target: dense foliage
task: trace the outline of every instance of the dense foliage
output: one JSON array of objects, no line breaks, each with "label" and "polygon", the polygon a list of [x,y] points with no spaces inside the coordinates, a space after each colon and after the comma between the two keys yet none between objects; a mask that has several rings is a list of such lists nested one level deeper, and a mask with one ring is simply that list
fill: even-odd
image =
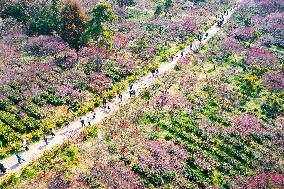
[{"label": "dense foliage", "polygon": [[[159,77],[154,85],[148,88],[121,108],[117,113],[99,124],[86,129],[68,143],[50,152],[23,170],[21,174],[8,176],[0,186],[24,188],[32,186],[39,188],[74,188],[78,187],[89,188],[283,188],[284,184],[284,86],[283,59],[284,55],[283,42],[283,17],[284,5],[281,0],[264,0],[252,2],[248,0],[242,0],[239,8],[225,28],[198,52],[183,57],[172,72]],[[42,130],[59,125],[62,120],[82,114],[101,102],[101,97],[112,97],[113,93],[122,89],[126,79],[131,81],[158,66],[159,62],[167,61],[176,51],[195,38],[195,33],[201,30],[202,23],[208,22],[216,7],[231,5],[213,1],[209,3],[176,1],[155,2],[149,1],[130,3],[118,0],[118,6],[113,4],[113,10],[118,16],[118,20],[100,25],[115,34],[111,44],[112,48],[94,43],[75,50],[57,36],[39,36],[29,37],[22,33],[10,36],[3,36],[1,40],[1,56],[4,61],[0,68],[0,94],[2,99],[0,109],[0,137],[3,150],[15,150],[19,147],[15,144],[16,138],[25,135],[35,139],[40,136]],[[102,130],[104,141],[97,141],[97,129]],[[113,15],[109,5],[102,4],[108,11],[107,17]],[[91,26],[96,26],[96,16],[92,15]],[[95,8],[85,8],[94,13]],[[88,7],[88,3],[83,3],[83,7]],[[197,18],[193,18],[197,14],[202,14]]]},{"label": "dense foliage", "polygon": [[[172,6],[166,15],[155,18],[154,13],[156,3],[150,1],[133,3],[125,2],[127,6],[120,7],[118,2],[102,3],[97,4],[96,1],[61,1],[57,0],[43,1],[39,0],[33,1],[15,0],[17,1],[1,1],[0,40],[0,109],[3,113],[1,117],[1,133],[0,158],[6,157],[21,147],[21,137],[25,136],[29,142],[37,141],[43,134],[51,128],[62,126],[63,120],[67,119],[71,120],[80,115],[101,104],[102,97],[113,97],[114,93],[126,87],[128,80],[132,81],[148,72],[151,68],[166,60],[178,50],[195,38],[195,33],[200,30],[212,21],[212,16],[224,6],[216,1],[201,5],[184,6],[184,1],[173,1]],[[97,28],[101,31],[93,37],[94,32]],[[13,135],[6,136],[7,131],[12,131]],[[197,19],[196,14],[203,15]],[[103,43],[97,43],[103,39]]]}]

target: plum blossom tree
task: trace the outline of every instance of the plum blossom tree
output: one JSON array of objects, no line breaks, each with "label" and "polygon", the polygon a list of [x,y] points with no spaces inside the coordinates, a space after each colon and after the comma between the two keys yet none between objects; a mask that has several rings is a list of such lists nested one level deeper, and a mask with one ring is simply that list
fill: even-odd
[{"label": "plum blossom tree", "polygon": [[99,93],[103,91],[112,87],[112,80],[104,74],[99,72],[95,72],[91,74],[90,79],[88,82],[88,84],[91,88],[93,92],[95,92]]},{"label": "plum blossom tree", "polygon": [[254,32],[255,34],[255,28],[253,27],[248,27],[245,26],[238,28],[233,31],[232,34],[237,40],[244,41],[249,41],[247,40],[251,39],[253,40],[255,37]]},{"label": "plum blossom tree", "polygon": [[262,76],[263,83],[269,90],[277,92],[278,91],[283,91],[284,89],[284,72],[282,71],[278,72],[274,72],[266,73]]},{"label": "plum blossom tree", "polygon": [[265,129],[262,122],[257,118],[253,115],[246,113],[246,114],[235,116],[232,117],[232,126],[227,128],[225,128],[225,132],[229,134],[233,133],[237,135],[244,136],[249,136],[253,134],[256,135],[262,136],[267,134],[268,133],[267,129]]},{"label": "plum blossom tree", "polygon": [[246,55],[246,57],[245,61],[248,66],[252,67],[257,66],[262,68],[271,69],[275,68],[276,64],[278,60],[276,56],[267,49],[262,47],[260,48],[253,47],[249,48],[245,55]]},{"label": "plum blossom tree", "polygon": [[113,52],[107,49],[106,46],[102,46],[92,45],[93,46],[83,47],[79,52],[80,60],[84,62],[87,62],[87,65],[86,69],[88,69],[86,73],[89,74],[94,71],[98,72],[102,71],[101,70],[105,60],[110,57],[113,53]]}]

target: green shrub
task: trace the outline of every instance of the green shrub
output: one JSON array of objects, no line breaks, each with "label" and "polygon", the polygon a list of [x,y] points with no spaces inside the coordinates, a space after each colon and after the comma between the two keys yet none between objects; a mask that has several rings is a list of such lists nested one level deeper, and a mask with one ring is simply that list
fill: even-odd
[{"label": "green shrub", "polygon": [[5,146],[9,145],[8,144],[13,142],[18,139],[18,135],[15,133],[11,127],[5,124],[1,121],[0,122],[0,147]]},{"label": "green shrub", "polygon": [[27,101],[27,102],[24,108],[25,112],[30,116],[36,119],[40,119],[41,117],[40,111],[38,107],[31,101]]},{"label": "green shrub", "polygon": [[4,111],[0,111],[0,120],[7,125],[8,125],[12,128],[17,132],[24,133],[26,131],[26,127],[20,122],[21,121],[17,119],[15,115]]},{"label": "green shrub", "polygon": [[34,103],[39,106],[42,106],[46,104],[47,103],[46,100],[41,97],[37,96],[38,97],[35,97],[32,99],[33,103]]},{"label": "green shrub", "polygon": [[31,35],[49,35],[53,33],[54,32],[59,33],[60,31],[60,23],[61,19],[60,17],[61,1],[59,0],[52,0],[52,3],[50,7],[44,6],[39,9],[33,17],[31,17],[27,23],[28,27],[28,33]]},{"label": "green shrub", "polygon": [[19,183],[19,179],[15,174],[11,174],[6,177],[4,179],[0,186],[0,188],[1,188],[5,189],[9,187],[10,189],[10,187],[13,188]]},{"label": "green shrub", "polygon": [[261,108],[264,114],[265,114],[269,117],[275,117],[276,115],[284,112],[284,93],[283,91],[278,93],[269,95],[265,101],[262,105]]},{"label": "green shrub", "polygon": [[13,3],[9,3],[3,7],[4,9],[5,10],[1,11],[1,17],[5,18],[12,17],[16,19],[21,22],[24,22],[28,21],[29,17],[27,13],[24,9],[20,2],[16,1],[11,2]]},{"label": "green shrub", "polygon": [[21,177],[28,180],[34,178],[36,175],[36,170],[32,169],[29,165],[28,167],[26,167],[22,170]]},{"label": "green shrub", "polygon": [[114,63],[109,63],[111,64],[106,64],[103,68],[102,70],[105,75],[111,78],[112,78],[113,81],[117,82],[121,80],[124,76],[124,75],[121,69]]},{"label": "green shrub", "polygon": [[146,100],[150,100],[151,96],[152,96],[150,90],[147,89],[143,91],[142,92],[140,95],[142,99]]},{"label": "green shrub", "polygon": [[74,145],[72,145],[66,148],[61,149],[61,153],[60,156],[62,157],[63,161],[71,165],[77,164],[79,159],[80,155],[78,148]]},{"label": "green shrub", "polygon": [[40,128],[40,124],[39,121],[32,117],[26,117],[22,122],[25,127],[27,128],[27,132],[31,132]]}]

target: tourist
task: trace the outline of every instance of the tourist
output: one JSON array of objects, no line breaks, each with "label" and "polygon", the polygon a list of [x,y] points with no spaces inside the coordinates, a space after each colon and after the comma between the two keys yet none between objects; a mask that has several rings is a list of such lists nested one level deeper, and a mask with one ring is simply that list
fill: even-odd
[{"label": "tourist", "polygon": [[157,67],[155,70],[156,75],[159,74],[159,69]]},{"label": "tourist", "polygon": [[29,148],[27,144],[27,142],[25,138],[22,138],[22,146],[26,151],[30,149]]},{"label": "tourist", "polygon": [[118,97],[120,101],[121,103],[122,101],[122,97],[123,97],[121,93],[120,94],[119,92]]},{"label": "tourist", "polygon": [[44,141],[46,145],[50,144],[48,142],[48,138],[46,133],[43,138]]},{"label": "tourist", "polygon": [[0,171],[4,174],[5,174],[7,169],[5,167],[1,162],[0,165]]},{"label": "tourist", "polygon": [[198,39],[201,43],[202,39],[202,36],[200,35],[199,34]]},{"label": "tourist", "polygon": [[108,142],[111,138],[111,132],[109,130],[106,135]]},{"label": "tourist", "polygon": [[133,84],[130,84],[129,87],[130,90],[134,89],[133,88]]},{"label": "tourist", "polygon": [[130,97],[135,96],[136,93],[134,89],[129,91]]},{"label": "tourist", "polygon": [[110,110],[110,100],[107,99],[107,103],[106,101],[107,105],[108,110]]},{"label": "tourist", "polygon": [[152,76],[154,77],[155,75],[155,69],[151,69]]},{"label": "tourist", "polygon": [[91,120],[88,116],[87,118],[87,122],[90,127],[91,125]]},{"label": "tourist", "polygon": [[95,119],[96,117],[96,112],[94,110],[92,113],[92,118]]},{"label": "tourist", "polygon": [[184,53],[183,55],[183,50],[181,53],[181,57],[183,57]]},{"label": "tourist", "polygon": [[103,107],[106,108],[107,101],[104,97],[103,100]]},{"label": "tourist", "polygon": [[22,152],[18,152],[16,155],[18,162],[18,164],[21,164],[21,161],[25,161],[22,156],[21,153]]},{"label": "tourist", "polygon": [[80,119],[80,121],[83,128],[85,126],[85,122],[83,118]]},{"label": "tourist", "polygon": [[99,129],[98,134],[98,139],[100,143],[102,140],[102,133]]},{"label": "tourist", "polygon": [[69,127],[70,123],[69,121],[65,120],[64,123],[64,127]]},{"label": "tourist", "polygon": [[51,136],[54,137],[55,137],[55,135],[56,133],[54,128],[51,128]]}]

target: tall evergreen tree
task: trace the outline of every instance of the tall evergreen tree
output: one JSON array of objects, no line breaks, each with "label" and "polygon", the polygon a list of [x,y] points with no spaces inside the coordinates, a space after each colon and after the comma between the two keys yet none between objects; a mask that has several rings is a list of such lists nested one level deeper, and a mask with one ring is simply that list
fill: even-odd
[{"label": "tall evergreen tree", "polygon": [[71,48],[76,48],[74,49],[78,50],[82,44],[80,41],[80,39],[84,31],[84,29],[86,21],[86,17],[82,8],[78,2],[70,0],[68,0],[61,12],[61,38],[69,44]]}]

